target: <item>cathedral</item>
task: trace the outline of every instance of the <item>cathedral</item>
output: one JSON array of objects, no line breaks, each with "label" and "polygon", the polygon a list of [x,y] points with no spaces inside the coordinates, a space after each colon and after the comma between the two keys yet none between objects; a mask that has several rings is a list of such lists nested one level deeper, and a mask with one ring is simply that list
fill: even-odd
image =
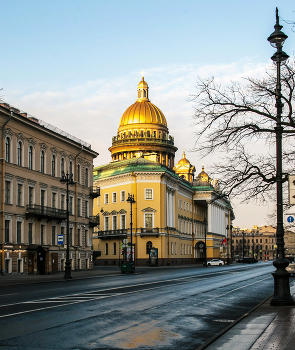
[{"label": "cathedral", "polygon": [[111,154],[111,162],[106,165],[95,167],[93,173],[93,185],[100,188],[100,197],[94,199],[93,214],[100,217],[100,224],[93,236],[94,265],[118,265],[132,254],[132,259],[136,265],[146,266],[151,264],[150,253],[157,251],[157,265],[175,265],[193,263],[201,263],[204,259],[219,258],[226,260],[230,255],[230,229],[234,214],[229,199],[220,196],[217,181],[212,180],[203,168],[199,175],[195,176],[196,169],[187,158],[184,151],[181,159],[175,165],[175,154],[177,150],[174,139],[170,134],[165,116],[162,111],[149,100],[149,88],[143,76],[137,87],[137,99],[122,115],[117,133],[112,139],[112,144],[109,150]]}]

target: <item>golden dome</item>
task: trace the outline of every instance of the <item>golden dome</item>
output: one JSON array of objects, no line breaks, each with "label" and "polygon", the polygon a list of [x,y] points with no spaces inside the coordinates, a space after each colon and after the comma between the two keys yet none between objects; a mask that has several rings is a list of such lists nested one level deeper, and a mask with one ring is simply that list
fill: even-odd
[{"label": "golden dome", "polygon": [[122,116],[120,122],[119,127],[131,124],[142,123],[155,124],[159,124],[163,125],[167,127],[167,122],[165,117],[161,110],[149,101],[145,101],[139,102],[137,101],[129,107],[127,109]]},{"label": "golden dome", "polygon": [[199,173],[198,178],[199,178],[203,181],[204,181],[208,182],[209,180],[209,176],[204,170],[204,164],[202,167],[202,172]]},{"label": "golden dome", "polygon": [[148,97],[148,84],[144,81],[144,77],[141,78],[143,79],[139,82],[137,90],[138,92],[138,98],[136,102],[126,109],[126,110],[122,116],[120,121],[119,128],[127,125],[140,123],[141,124],[156,124],[161,125],[167,127],[167,122],[165,117],[162,111],[158,107],[151,103]]},{"label": "golden dome", "polygon": [[177,163],[180,164],[189,164],[190,166],[190,162],[185,158],[185,151],[183,151],[182,159]]}]

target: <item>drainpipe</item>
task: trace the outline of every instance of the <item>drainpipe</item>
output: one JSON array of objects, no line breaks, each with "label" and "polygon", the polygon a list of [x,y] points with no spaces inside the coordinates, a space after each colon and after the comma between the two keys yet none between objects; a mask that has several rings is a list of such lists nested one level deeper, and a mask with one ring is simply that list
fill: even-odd
[{"label": "drainpipe", "polygon": [[137,260],[137,252],[138,248],[137,243],[137,186],[136,175],[132,171],[131,174],[134,178],[135,183],[134,194],[135,203],[134,212],[134,228],[135,232],[134,237],[134,243],[136,248],[134,251],[134,265],[138,265],[136,264]]},{"label": "drainpipe", "polygon": [[2,242],[3,240],[2,249],[2,257],[1,262],[2,266],[2,274],[4,274],[4,262],[5,260],[4,255],[4,251],[5,231],[5,203],[4,205],[5,197],[5,127],[11,119],[13,116],[13,112],[11,109],[9,118],[3,123],[2,128],[2,159],[1,157],[2,163],[2,171],[1,173],[2,177],[1,181],[2,185],[2,198],[1,209],[2,229]]}]

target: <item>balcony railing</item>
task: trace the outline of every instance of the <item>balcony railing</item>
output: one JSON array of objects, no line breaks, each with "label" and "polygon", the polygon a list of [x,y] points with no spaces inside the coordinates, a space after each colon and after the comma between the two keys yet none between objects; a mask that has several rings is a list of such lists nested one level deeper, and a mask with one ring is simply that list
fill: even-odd
[{"label": "balcony railing", "polygon": [[174,138],[169,136],[169,139],[165,139],[152,137],[130,137],[122,138],[122,139],[116,136],[115,135],[112,139],[112,146],[114,146],[130,144],[137,143],[135,144],[142,143],[155,143],[169,145],[174,145]]},{"label": "balcony railing", "polygon": [[127,237],[127,229],[120,229],[116,230],[111,230],[99,231],[97,234],[97,238],[110,238],[115,237],[119,238],[120,237],[124,238]]},{"label": "balcony railing", "polygon": [[90,216],[89,219],[89,226],[91,227],[95,227],[99,225],[100,223],[100,219],[99,214],[95,216]]},{"label": "balcony railing", "polygon": [[100,196],[100,187],[95,186],[91,186],[90,189],[90,197],[92,198],[96,198]]},{"label": "balcony railing", "polygon": [[26,208],[26,218],[32,217],[36,217],[40,220],[42,219],[53,220],[57,220],[61,221],[66,220],[67,216],[66,214],[66,210],[49,207],[33,204],[31,205],[27,205]]}]

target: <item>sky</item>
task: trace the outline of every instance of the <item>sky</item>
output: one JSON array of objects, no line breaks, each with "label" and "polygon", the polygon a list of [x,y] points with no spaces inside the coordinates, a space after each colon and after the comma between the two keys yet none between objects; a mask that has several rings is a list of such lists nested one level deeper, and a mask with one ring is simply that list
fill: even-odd
[{"label": "sky", "polygon": [[[275,52],[266,39],[274,31],[275,17],[275,7],[279,6],[280,19],[284,31],[289,37],[284,44],[284,51],[293,57],[295,34],[289,21],[295,21],[295,5],[293,1],[254,0],[193,0],[150,0],[145,2],[130,0],[53,0],[49,1],[31,0],[2,0],[0,13],[1,41],[0,70],[0,97],[6,102],[89,143],[100,154],[94,161],[95,166],[108,163],[111,159],[108,149],[111,145],[112,136],[116,135],[120,119],[125,110],[136,101],[138,85],[142,70],[149,87],[150,101],[160,108],[166,117],[170,133],[174,137],[177,148],[176,161],[180,159],[184,148],[187,157],[200,173],[203,163],[206,171],[214,161],[213,156],[202,159],[192,150],[195,143],[193,119],[193,103],[189,100],[196,91],[197,77],[207,78],[214,76],[223,86],[246,77],[262,78],[266,67],[271,64],[270,56]],[[267,224],[267,214],[273,210],[272,205],[256,206],[252,204],[242,205],[238,199],[233,199],[236,218],[233,226],[248,227]]]}]

